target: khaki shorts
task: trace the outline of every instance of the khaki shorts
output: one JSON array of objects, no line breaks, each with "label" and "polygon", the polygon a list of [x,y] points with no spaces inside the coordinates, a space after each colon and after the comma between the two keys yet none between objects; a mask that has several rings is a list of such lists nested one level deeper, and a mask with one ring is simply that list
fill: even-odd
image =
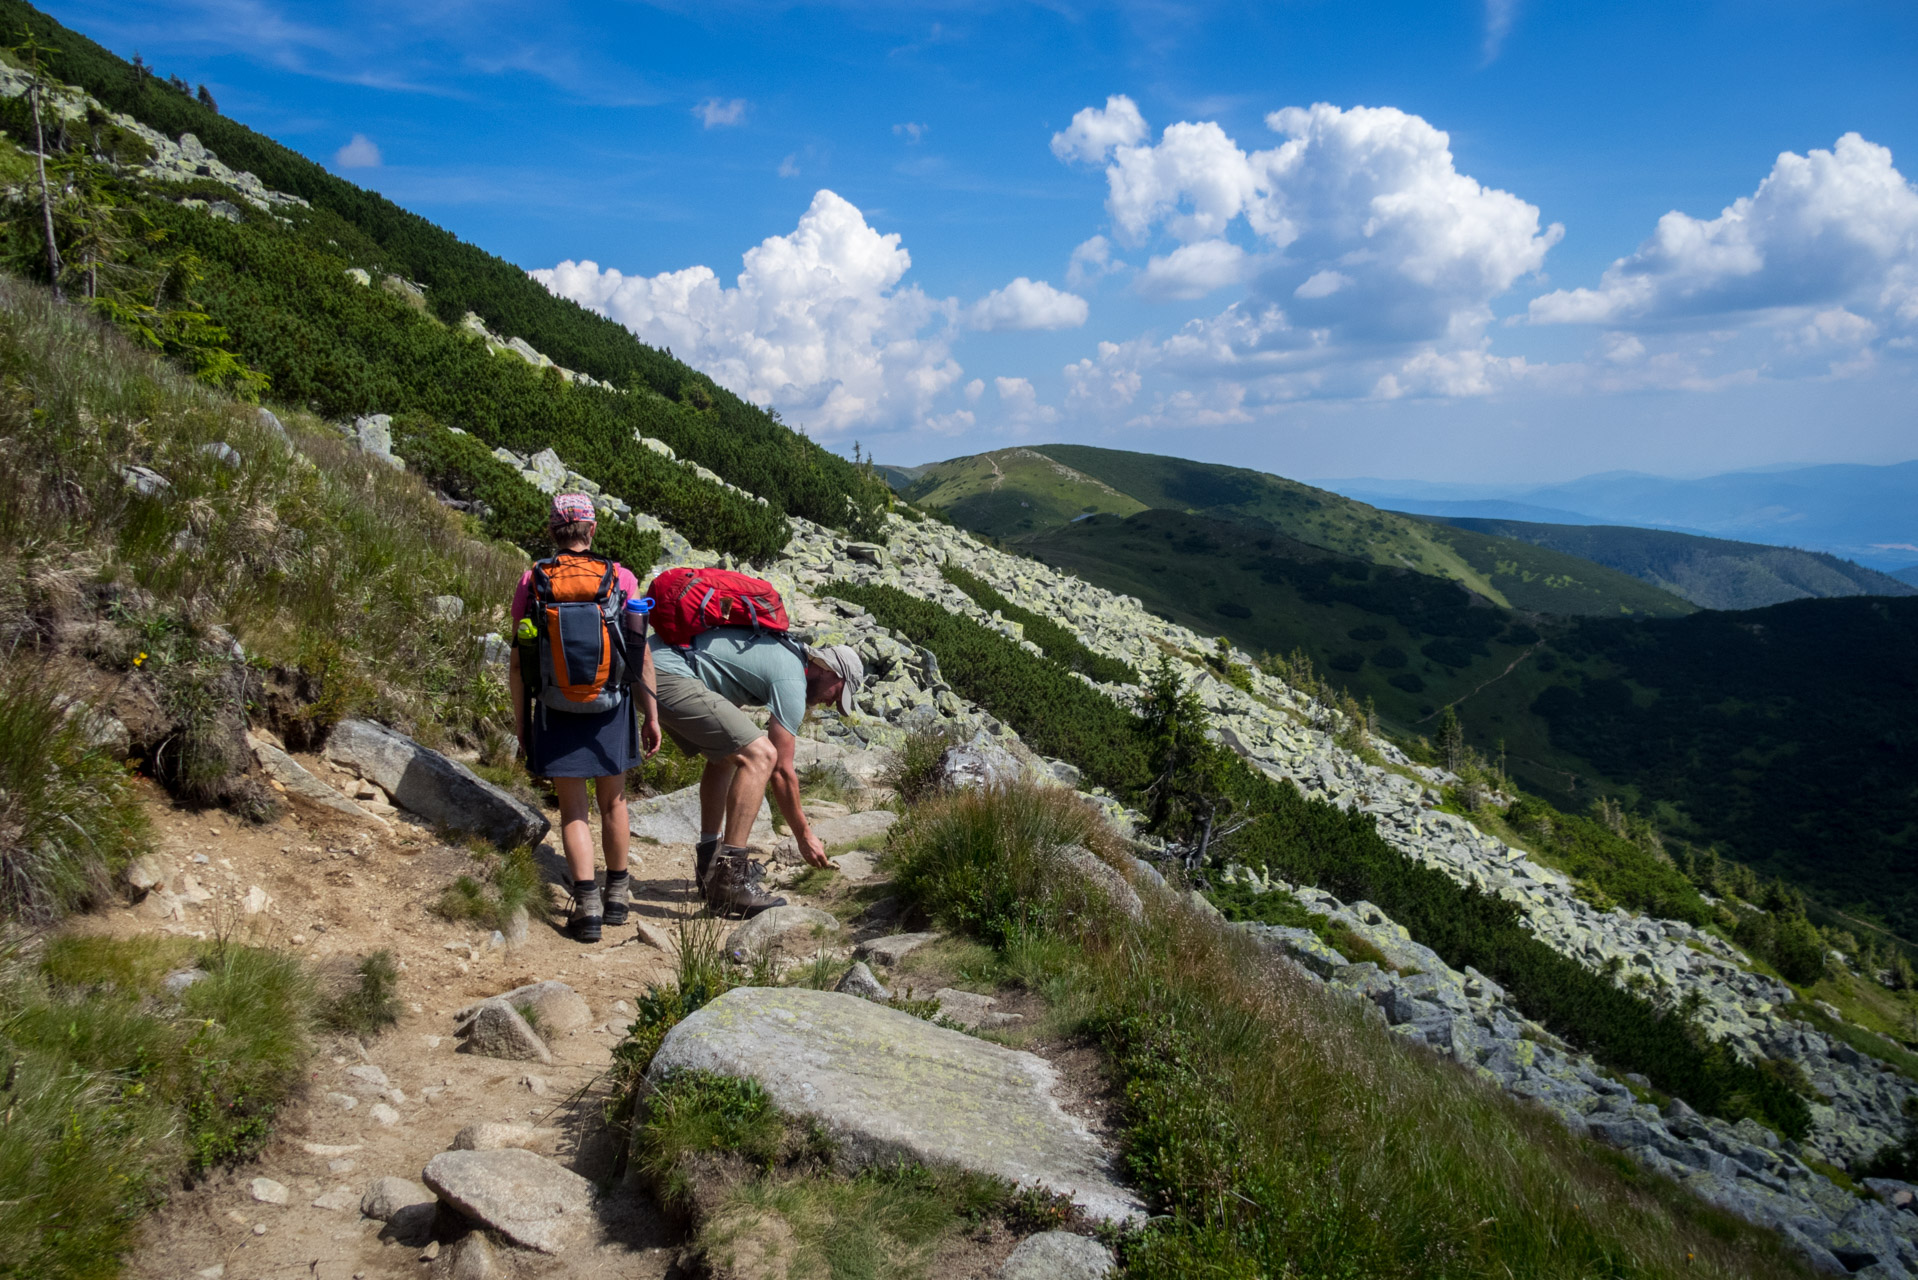
[{"label": "khaki shorts", "polygon": [[742,711],[697,680],[657,671],[658,711],[663,731],[682,751],[716,761],[730,757],[767,734]]}]

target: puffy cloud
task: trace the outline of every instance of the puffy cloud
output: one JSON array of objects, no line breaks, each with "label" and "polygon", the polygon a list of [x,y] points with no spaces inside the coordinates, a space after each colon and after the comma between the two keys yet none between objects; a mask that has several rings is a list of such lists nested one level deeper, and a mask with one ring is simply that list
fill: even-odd
[{"label": "puffy cloud", "polygon": [[1055,407],[1039,403],[1036,389],[1026,377],[995,377],[994,384],[1008,424],[1020,427],[1051,424],[1059,420],[1060,414]]},{"label": "puffy cloud", "polygon": [[1021,276],[983,298],[967,310],[966,321],[969,327],[989,331],[1024,330],[1052,330],[1077,327],[1085,323],[1088,316],[1088,305],[1084,298],[1057,289],[1043,281],[1036,282]]},{"label": "puffy cloud", "polygon": [[1806,156],[1783,152],[1753,195],[1740,198],[1708,222],[1674,210],[1662,216],[1653,234],[1631,256],[1617,260],[1604,273],[1598,287],[1554,291],[1530,302],[1529,319],[1540,324],[1588,323],[1637,328],[1722,324],[1728,319],[1753,319],[1776,309],[1845,307],[1918,321],[1918,190],[1895,169],[1890,151],[1849,132],[1830,151],[1814,149]]},{"label": "puffy cloud", "polygon": [[799,176],[801,171],[798,165],[796,154],[789,154],[781,162],[777,170],[777,175],[782,178],[795,178]]},{"label": "puffy cloud", "polygon": [[869,226],[856,206],[822,188],[789,235],[770,237],[743,255],[743,268],[730,289],[705,265],[643,278],[585,261],[532,272],[548,289],[616,320],[650,343],[665,346],[730,389],[758,403],[775,405],[783,414],[825,437],[860,427],[897,427],[926,423],[935,399],[958,382],[962,370],[949,356],[947,336],[957,307],[899,283],[912,262],[898,235],[882,235]]},{"label": "puffy cloud", "polygon": [[918,144],[929,131],[930,127],[922,123],[906,122],[892,125],[892,131],[895,136],[904,137],[909,144]]},{"label": "puffy cloud", "polygon": [[743,123],[748,107],[747,99],[739,98],[724,100],[713,96],[694,106],[693,113],[705,129],[733,126]]},{"label": "puffy cloud", "polygon": [[1134,145],[1147,135],[1147,126],[1135,103],[1126,95],[1111,95],[1103,109],[1087,107],[1075,114],[1067,129],[1054,135],[1050,144],[1053,154],[1062,161],[1080,161],[1091,164],[1101,163],[1114,147]]},{"label": "puffy cloud", "polygon": [[335,167],[339,169],[376,168],[382,166],[383,158],[379,147],[364,134],[356,133],[347,144],[338,149],[334,157]]},{"label": "puffy cloud", "polygon": [[1217,289],[1240,282],[1246,275],[1248,256],[1237,244],[1215,238],[1181,246],[1167,256],[1153,256],[1135,283],[1136,292],[1150,299],[1157,300],[1198,298]]},{"label": "puffy cloud", "polygon": [[1068,286],[1074,289],[1082,289],[1094,284],[1105,276],[1124,269],[1124,265],[1113,258],[1109,241],[1103,235],[1094,235],[1075,248],[1070,258],[1066,277]]},{"label": "puffy cloud", "polygon": [[1087,109],[1054,142],[1054,151],[1074,160],[1109,152],[1107,209],[1115,234],[1127,244],[1143,244],[1161,232],[1180,245],[1148,266],[1139,286],[1150,296],[1191,297],[1242,278],[1251,258],[1223,237],[1240,220],[1265,246],[1254,295],[1284,304],[1293,325],[1326,329],[1341,343],[1472,342],[1490,318],[1490,301],[1536,270],[1563,233],[1558,225],[1541,229],[1538,208],[1510,193],[1484,186],[1456,169],[1447,134],[1417,116],[1392,108],[1291,107],[1266,116],[1266,125],[1285,140],[1273,149],[1246,152],[1215,122],[1173,123],[1152,143],[1128,99],[1128,143],[1108,125],[1112,112]]}]

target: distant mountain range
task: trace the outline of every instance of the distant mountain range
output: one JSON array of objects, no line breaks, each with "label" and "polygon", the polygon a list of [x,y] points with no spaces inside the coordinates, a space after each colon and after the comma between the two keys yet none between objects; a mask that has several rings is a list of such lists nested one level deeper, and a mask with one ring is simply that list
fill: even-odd
[{"label": "distant mountain range", "polygon": [[[1426,518],[1488,536],[1515,539],[1592,561],[1628,574],[1707,609],[1732,610],[1759,608],[1791,600],[1862,595],[1901,596],[1918,594],[1914,583],[1826,553],[1629,526],[1535,523],[1517,519]],[[1918,566],[1905,572],[1918,579]]]},{"label": "distant mountain range", "polygon": [[1423,515],[1575,525],[1606,524],[1665,529],[1826,552],[1887,572],[1918,567],[1918,460],[1886,466],[1839,464],[1790,469],[1728,473],[1696,479],[1675,479],[1630,472],[1601,473],[1563,484],[1531,487],[1468,485],[1370,479],[1320,481],[1325,488],[1376,506]]}]

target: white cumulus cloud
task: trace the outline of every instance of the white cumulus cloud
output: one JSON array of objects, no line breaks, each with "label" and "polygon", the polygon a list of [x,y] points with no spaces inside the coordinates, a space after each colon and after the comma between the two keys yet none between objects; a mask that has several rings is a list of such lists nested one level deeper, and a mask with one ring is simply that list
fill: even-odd
[{"label": "white cumulus cloud", "polygon": [[1056,289],[1048,283],[1020,276],[980,300],[966,311],[966,322],[970,328],[988,331],[1026,330],[1053,330],[1078,327],[1088,318],[1088,304],[1084,298]]},{"label": "white cumulus cloud", "polygon": [[[1150,296],[1191,297],[1239,279],[1248,262],[1224,237],[1240,222],[1264,244],[1268,258],[1254,293],[1286,305],[1291,323],[1331,330],[1341,342],[1471,341],[1490,318],[1489,304],[1522,277],[1539,270],[1563,228],[1540,226],[1539,209],[1509,192],[1486,187],[1456,168],[1447,134],[1417,116],[1392,108],[1340,108],[1324,103],[1272,112],[1264,122],[1284,140],[1274,148],[1247,152],[1216,122],[1176,122],[1151,143],[1140,119],[1137,141],[1109,143],[1107,213],[1120,240],[1137,246],[1162,233],[1180,244],[1149,267],[1139,286]],[[1061,134],[1053,148],[1082,159],[1087,148]]]},{"label": "white cumulus cloud", "polygon": [[[912,261],[897,234],[883,235],[868,225],[858,207],[822,188],[790,234],[770,237],[743,255],[743,268],[730,288],[705,265],[649,276],[629,276],[584,260],[530,273],[553,291],[614,319],[649,343],[665,347],[740,395],[774,408],[824,438],[856,429],[928,425],[934,401],[959,381],[962,369],[949,357],[949,335],[957,305],[900,284]],[[948,416],[942,429],[959,429],[959,420]]]},{"label": "white cumulus cloud", "polygon": [[1238,283],[1245,277],[1249,255],[1237,245],[1220,238],[1179,246],[1168,255],[1151,257],[1133,286],[1139,294],[1152,300],[1195,299],[1223,287]]},{"label": "white cumulus cloud", "polygon": [[1713,219],[1704,220],[1676,211],[1665,214],[1638,251],[1611,264],[1597,287],[1555,291],[1533,300],[1528,312],[1533,323],[1591,323],[1617,327],[1719,324],[1732,317],[1751,317],[1780,308],[1826,308],[1841,304],[1918,321],[1918,190],[1894,168],[1891,151],[1849,132],[1830,150],[1781,154],[1753,195],[1740,198]]},{"label": "white cumulus cloud", "polygon": [[742,98],[722,99],[713,96],[694,106],[693,113],[705,129],[733,126],[743,123],[748,109],[748,101]]},{"label": "white cumulus cloud", "polygon": [[1095,284],[1105,276],[1124,269],[1124,264],[1113,258],[1111,242],[1102,235],[1094,235],[1076,247],[1070,257],[1066,277],[1068,286],[1074,289],[1082,289]]},{"label": "white cumulus cloud", "polygon": [[1028,379],[1021,377],[1002,377],[995,378],[994,384],[1008,425],[1019,427],[1049,425],[1058,421],[1060,414],[1056,408],[1039,402],[1036,389]]},{"label": "white cumulus cloud", "polygon": [[1103,109],[1088,107],[1075,114],[1067,129],[1054,135],[1050,143],[1053,154],[1064,162],[1079,161],[1090,164],[1099,164],[1114,147],[1134,145],[1147,135],[1147,126],[1135,103],[1126,95],[1111,95]]},{"label": "white cumulus cloud", "polygon": [[335,167],[339,169],[376,168],[382,166],[383,158],[379,147],[364,134],[356,132],[347,144],[337,150],[334,157]]}]

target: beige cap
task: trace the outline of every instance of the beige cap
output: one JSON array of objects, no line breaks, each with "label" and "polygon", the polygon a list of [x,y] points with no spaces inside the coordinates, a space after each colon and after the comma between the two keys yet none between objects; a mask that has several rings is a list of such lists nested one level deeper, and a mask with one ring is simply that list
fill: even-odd
[{"label": "beige cap", "polygon": [[850,714],[854,708],[854,698],[863,683],[865,675],[863,661],[855,649],[848,645],[839,644],[811,648],[808,653],[809,659],[841,677],[845,681],[837,702],[841,714]]}]

